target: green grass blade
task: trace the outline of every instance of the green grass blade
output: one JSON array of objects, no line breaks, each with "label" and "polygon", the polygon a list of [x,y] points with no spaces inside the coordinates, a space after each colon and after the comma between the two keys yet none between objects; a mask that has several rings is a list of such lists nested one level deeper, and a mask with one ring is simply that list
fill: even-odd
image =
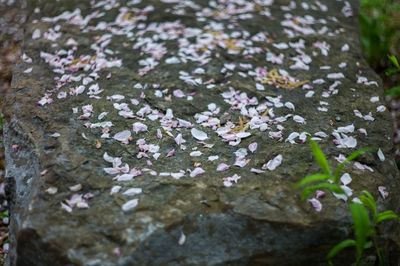
[{"label": "green grass blade", "polygon": [[311,139],[309,139],[311,149],[315,159],[322,170],[326,175],[331,175],[331,172],[330,167],[326,158],[323,152],[316,142]]},{"label": "green grass blade", "polygon": [[377,247],[376,249],[376,253],[378,257],[378,265],[381,266],[385,266],[386,264],[385,265],[385,260],[383,252],[381,249]]},{"label": "green grass blade", "polygon": [[400,217],[394,212],[390,210],[379,213],[376,217],[376,221],[375,219],[376,224],[378,224],[384,221],[395,220],[400,220]]},{"label": "green grass blade", "polygon": [[397,86],[393,87],[385,91],[385,94],[391,96],[396,96],[400,95],[400,86]]},{"label": "green grass blade", "polygon": [[400,65],[395,55],[390,55],[389,58],[393,65],[398,69],[400,69]]},{"label": "green grass blade", "polygon": [[400,72],[400,69],[394,68],[390,68],[386,70],[385,73],[387,76],[391,76],[395,74]]},{"label": "green grass blade", "polygon": [[330,261],[341,251],[346,248],[356,246],[356,241],[352,239],[348,239],[339,243],[332,248],[329,252],[327,256],[327,260]]},{"label": "green grass blade", "polygon": [[320,181],[324,181],[330,178],[330,176],[325,174],[317,173],[319,174],[310,175],[305,177],[298,182],[296,183],[295,187],[298,188],[307,185],[311,183],[319,182]]},{"label": "green grass blade", "polygon": [[334,192],[339,194],[343,194],[344,192],[342,188],[338,185],[325,182],[324,183],[320,183],[315,185],[310,186],[304,189],[301,194],[301,199],[304,200],[317,190],[327,190],[331,192]]},{"label": "green grass blade", "polygon": [[364,205],[371,211],[374,217],[377,215],[377,206],[376,202],[374,198],[369,192],[364,190],[364,191],[361,192],[364,194],[360,195],[360,197],[359,198]]},{"label": "green grass blade", "polygon": [[352,203],[350,206],[352,216],[354,224],[354,228],[356,245],[356,254],[357,264],[358,264],[363,254],[366,242],[372,231],[372,229],[369,217],[368,211],[364,205],[356,203]]},{"label": "green grass blade", "polygon": [[6,210],[0,213],[0,218],[2,218],[9,217],[9,213],[8,210]]}]

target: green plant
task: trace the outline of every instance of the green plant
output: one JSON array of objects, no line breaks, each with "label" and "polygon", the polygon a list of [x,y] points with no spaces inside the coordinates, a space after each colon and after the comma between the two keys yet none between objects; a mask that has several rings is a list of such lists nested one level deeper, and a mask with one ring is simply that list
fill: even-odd
[{"label": "green plant", "polygon": [[[399,74],[400,72],[400,64],[396,56],[392,55],[388,57],[392,65],[392,67],[391,67],[386,70],[386,74],[387,76],[391,76],[395,74]],[[385,94],[391,96],[399,96],[400,94],[400,84],[399,86],[395,86],[385,91]]]},{"label": "green plant", "polygon": [[[384,221],[395,220],[400,220],[400,217],[394,212],[390,210],[379,212],[376,201],[369,191],[364,190],[359,197],[360,203],[349,203],[349,206],[353,222],[354,239],[347,239],[339,243],[332,248],[327,255],[327,259],[330,265],[333,265],[332,260],[338,253],[347,248],[351,247],[355,247],[356,266],[360,265],[361,260],[366,249],[375,247],[375,251],[378,257],[379,265],[384,265],[384,260],[383,251],[379,246],[379,235],[377,226]],[[312,153],[322,172],[306,176],[294,185],[298,188],[302,188],[301,198],[304,200],[317,190],[325,190],[336,193],[343,193],[340,183],[340,177],[344,169],[347,164],[366,152],[370,151],[370,148],[366,148],[355,151],[351,154],[333,170],[329,164],[325,155],[321,149],[315,141],[309,139],[309,141]]]},{"label": "green plant", "polygon": [[5,211],[0,212],[0,218],[4,218],[9,217],[9,213],[8,210],[3,210]]},{"label": "green plant", "polygon": [[356,265],[360,265],[361,260],[365,250],[370,248],[375,247],[375,251],[378,257],[379,265],[384,265],[384,259],[383,252],[379,247],[379,242],[378,244],[379,237],[377,233],[377,226],[384,221],[396,220],[400,220],[400,218],[397,214],[390,210],[378,212],[377,204],[373,196],[367,191],[363,191],[359,198],[362,203],[353,203],[349,204],[350,209],[353,221],[353,228],[355,239],[348,239],[341,242],[334,246],[329,252],[327,256],[330,265],[332,265],[332,259],[341,251],[346,248],[355,247],[356,254]]},{"label": "green plant", "polygon": [[333,170],[329,164],[323,152],[316,142],[309,138],[309,141],[312,153],[322,172],[316,173],[305,177],[295,184],[295,188],[302,188],[301,196],[302,200],[306,199],[313,193],[318,190],[325,190],[336,193],[343,194],[344,192],[340,185],[340,177],[343,171],[345,166],[350,162],[355,159],[369,150],[368,148],[358,150],[349,155],[348,157]]},{"label": "green plant", "polygon": [[394,55],[389,55],[388,57],[390,61],[393,66],[386,70],[386,75],[390,76],[394,74],[400,73],[400,65],[396,56]]},{"label": "green plant", "polygon": [[388,62],[384,60],[389,53],[397,53],[398,51],[400,22],[398,18],[400,17],[400,5],[398,1],[394,0],[361,0],[361,5],[359,17],[361,36],[361,42],[364,54],[370,65],[376,69],[379,68],[385,68]]}]

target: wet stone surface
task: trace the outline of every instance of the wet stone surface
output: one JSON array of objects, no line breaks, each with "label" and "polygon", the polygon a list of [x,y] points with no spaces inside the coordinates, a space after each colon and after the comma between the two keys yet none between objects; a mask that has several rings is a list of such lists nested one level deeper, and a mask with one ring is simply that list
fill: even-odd
[{"label": "wet stone surface", "polygon": [[[380,80],[362,58],[359,48],[355,1],[286,1],[282,0],[232,1],[64,1],[29,1],[26,9],[29,14],[22,56],[13,73],[12,89],[8,91],[4,111],[8,189],[11,195],[10,265],[325,265],[325,255],[332,245],[349,236],[351,224],[345,201],[352,201],[365,188],[377,197],[381,207],[398,209],[399,175],[393,159],[392,130],[389,113],[384,106]],[[332,194],[302,202],[293,184],[301,178],[318,170],[306,141],[307,135],[317,140],[333,164],[356,149],[371,146],[383,152],[366,154],[344,170],[352,177],[344,183],[347,194],[336,197]],[[399,246],[398,228],[387,226],[391,245]],[[351,253],[341,259],[352,260]]]}]

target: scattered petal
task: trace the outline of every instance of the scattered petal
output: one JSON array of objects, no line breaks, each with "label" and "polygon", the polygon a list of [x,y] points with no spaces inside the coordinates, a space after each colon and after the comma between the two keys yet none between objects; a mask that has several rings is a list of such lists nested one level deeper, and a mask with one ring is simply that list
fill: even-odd
[{"label": "scattered petal", "polygon": [[138,203],[138,199],[133,199],[128,201],[122,205],[122,210],[125,212],[129,211],[135,208],[136,206],[137,208]]},{"label": "scattered petal", "polygon": [[378,157],[382,162],[385,161],[385,157],[381,149],[379,148],[377,153]]},{"label": "scattered petal", "polygon": [[315,211],[319,212],[322,210],[322,206],[321,202],[318,199],[314,198],[310,198],[312,199],[308,199],[308,201],[312,206],[315,210]]},{"label": "scattered petal", "polygon": [[254,143],[249,144],[248,148],[250,152],[254,153],[257,149],[258,145],[255,141]]},{"label": "scattered petal", "polygon": [[281,154],[278,155],[271,160],[267,162],[267,163],[264,168],[264,166],[263,165],[263,169],[265,168],[271,171],[275,170],[277,167],[281,165],[283,158]]},{"label": "scattered petal", "polygon": [[191,177],[195,177],[197,176],[205,173],[204,169],[200,167],[196,167],[195,169],[191,171],[190,176]]},{"label": "scattered petal", "polygon": [[207,138],[208,140],[208,137],[206,133],[202,131],[195,128],[192,128],[191,131],[192,136],[196,139],[202,141],[206,140]]},{"label": "scattered petal", "polygon": [[182,231],[179,239],[178,242],[179,245],[183,245],[185,243],[186,239],[186,237],[184,233]]}]

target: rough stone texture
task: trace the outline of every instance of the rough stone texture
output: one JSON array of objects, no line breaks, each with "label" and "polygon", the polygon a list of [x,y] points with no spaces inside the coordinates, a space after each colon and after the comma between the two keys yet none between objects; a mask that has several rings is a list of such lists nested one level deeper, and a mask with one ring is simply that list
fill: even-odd
[{"label": "rough stone texture", "polygon": [[[242,52],[252,46],[261,48],[261,52],[246,56],[231,54],[223,47],[212,49],[211,60],[203,65],[196,62],[166,64],[165,59],[177,53],[176,40],[167,42],[168,54],[161,59],[159,65],[145,75],[139,75],[139,60],[150,57],[131,47],[138,40],[131,36],[113,35],[108,46],[115,54],[107,54],[106,59],[122,58],[122,67],[102,68],[96,81],[103,90],[100,99],[90,99],[86,93],[61,99],[56,98],[58,91],[67,91],[81,82],[73,82],[56,90],[54,77],[62,77],[40,57],[40,52],[55,53],[61,49],[72,49],[66,42],[71,36],[79,45],[74,57],[97,54],[91,47],[107,30],[83,30],[62,20],[55,22],[43,21],[41,17],[51,17],[80,8],[84,17],[97,9],[105,12],[104,16],[92,20],[88,25],[95,26],[99,21],[113,22],[123,6],[143,8],[153,6],[156,10],[148,12],[132,9],[131,14],[124,17],[128,24],[178,21],[187,27],[201,28],[206,24],[195,19],[196,13],[190,5],[184,7],[186,14],[172,14],[171,8],[174,4],[155,1],[128,1],[110,9],[101,6],[91,9],[89,1],[30,1],[27,10],[30,14],[23,51],[33,59],[33,63],[21,62],[14,68],[12,86],[7,95],[4,110],[6,121],[4,132],[11,210],[10,265],[325,265],[325,255],[331,246],[350,235],[350,219],[346,204],[329,194],[322,199],[323,209],[318,213],[306,202],[300,201],[298,192],[292,185],[302,177],[317,170],[308,146],[303,143],[291,144],[284,140],[293,132],[325,132],[329,135],[319,142],[331,162],[339,153],[349,155],[354,149],[336,148],[331,133],[339,127],[354,123],[356,129],[365,128],[367,135],[357,131],[350,134],[358,140],[357,148],[369,146],[379,147],[387,157],[382,163],[375,154],[366,154],[357,161],[372,168],[374,172],[349,167],[346,171],[353,177],[351,186],[355,194],[364,189],[371,191],[379,200],[380,207],[399,210],[399,175],[392,156],[392,129],[388,111],[377,112],[376,107],[382,104],[383,96],[380,80],[363,59],[359,47],[356,15],[348,17],[343,14],[344,1],[321,0],[327,11],[310,1],[317,10],[305,9],[298,0],[296,9],[284,11],[280,6],[288,6],[290,1],[280,0],[259,2],[251,7],[252,18],[231,15],[214,20],[225,25],[225,32],[248,31],[250,37],[262,31],[267,33],[267,40],[245,44],[245,48],[231,47]],[[276,117],[294,114],[304,117],[307,124],[296,123],[291,117],[281,123],[270,117],[268,130],[247,129],[253,134],[236,146],[231,146],[209,128],[197,124],[193,115],[206,111],[209,103],[214,102],[222,111],[213,117],[238,124],[240,110],[233,109],[221,96],[231,87],[265,103],[265,97],[282,95],[282,102],[292,102],[296,109],[272,107]],[[112,139],[101,139],[101,129],[84,127],[86,122],[97,123],[100,112],[110,112],[104,120],[113,122],[110,136],[132,126],[138,119],[123,119],[105,97],[121,93],[135,114],[145,104],[164,115],[171,108],[175,117],[192,122],[196,128],[207,132],[212,148],[205,147],[194,139],[187,128],[171,128],[174,138],[180,131],[186,141],[186,150],[181,149],[163,130],[163,140],[155,138],[160,121],[140,121],[148,125],[148,132],[132,133],[133,141],[126,145]],[[310,87],[287,89],[265,84],[265,91],[257,90],[252,76],[241,77],[236,70],[221,73],[224,63],[250,63],[253,71],[256,67],[281,68],[300,81],[308,80]],[[295,31],[293,37],[288,36],[281,24],[286,14],[309,15],[327,22],[308,25],[316,30],[327,27],[326,31],[309,35]],[[102,170],[111,165],[102,159],[104,152],[123,159],[124,163],[144,171],[132,181],[118,182]],[[294,48],[279,50],[272,43],[294,42],[305,39],[305,47],[300,49],[313,58],[308,70],[289,69],[294,63],[290,58],[298,54]],[[149,153],[153,166],[148,166],[145,159],[137,159],[138,149],[135,143],[140,138],[160,146],[161,156],[156,160]],[[93,194],[88,208],[73,208],[70,213],[60,207],[72,194]],[[204,84],[193,86],[179,79],[179,71],[193,72],[198,67],[203,67],[205,74],[191,74],[217,85],[209,90]],[[390,223],[382,232],[390,237],[391,261],[396,264],[399,243],[399,228]],[[244,167],[233,166],[237,149],[248,147],[251,142],[258,142],[258,151],[245,157],[252,160]],[[276,170],[258,174],[250,172],[250,167],[259,168],[278,154],[282,154],[283,162]],[[62,35],[54,41],[43,38],[32,40],[32,32],[39,28],[42,33],[58,24]],[[110,195],[110,188],[120,184],[123,188],[142,187],[142,194],[130,198],[119,193]],[[327,78],[327,74],[343,72],[337,94],[321,97],[336,80]],[[275,65],[265,59],[267,50],[286,56],[282,65]],[[160,84],[160,90],[169,89],[162,97],[155,96],[155,89],[150,86],[144,90],[133,87],[137,84]],[[82,112],[80,107],[93,103],[93,116],[87,121],[78,119]],[[121,207],[128,199],[139,198],[139,206],[128,212],[122,212]],[[329,56],[323,56],[313,44],[318,41],[330,44]],[[167,96],[177,89],[194,96],[192,101],[172,96],[172,101]],[[185,169],[192,169],[199,162],[206,173],[191,178]],[[237,183],[225,188],[222,178],[236,174],[242,176]],[[37,105],[45,93],[53,89],[53,103],[42,106]],[[267,133],[277,130],[278,123],[284,126],[282,140],[271,139]],[[187,173],[179,179],[159,175],[160,172],[177,172],[182,169]],[[357,75],[378,81],[378,86],[357,83]],[[356,108],[364,115],[371,111],[375,121],[367,121],[354,115]],[[384,201],[378,194],[377,186],[385,186],[390,196]],[[221,161],[233,165],[225,172],[214,171]],[[200,158],[188,156],[194,146],[204,153]],[[350,264],[352,252],[342,254],[342,265]],[[320,101],[328,102],[328,112],[319,111]],[[73,192],[68,188],[77,184],[82,184],[82,191]],[[173,148],[177,151],[172,158],[164,155]],[[210,155],[220,155],[217,161],[206,161]],[[129,104],[132,98],[141,100],[138,106]],[[201,11],[209,2],[197,1]],[[303,97],[311,89],[316,94],[310,98]],[[380,102],[370,102],[372,96],[380,96]],[[154,176],[142,168],[150,168],[158,173]],[[187,237],[185,243],[178,243],[182,233]],[[224,10],[210,12],[215,16],[223,15]],[[56,187],[57,193],[49,194],[46,189]],[[342,46],[347,43],[350,51],[341,51]],[[326,79],[324,84],[312,83],[318,79]],[[79,71],[75,73],[87,75],[93,71]],[[342,62],[348,63],[346,68],[337,67]],[[73,107],[79,107],[79,113],[72,113]],[[356,12],[356,2],[349,1]],[[103,145],[96,149],[96,140]],[[141,15],[147,19],[137,22]],[[38,6],[41,12],[32,12]],[[32,73],[23,73],[31,67]],[[127,32],[138,33],[136,28]],[[328,65],[331,69],[319,68]]]}]

